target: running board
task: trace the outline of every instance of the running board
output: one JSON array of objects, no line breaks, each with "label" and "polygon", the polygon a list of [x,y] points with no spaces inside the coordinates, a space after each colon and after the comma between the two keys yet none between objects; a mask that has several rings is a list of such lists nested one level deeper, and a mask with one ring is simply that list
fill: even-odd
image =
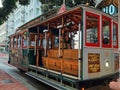
[{"label": "running board", "polygon": [[62,85],[61,86],[61,82],[56,82],[47,78],[40,75],[37,75],[36,73],[29,71],[31,72],[24,73],[27,75],[35,79],[37,79],[37,80],[42,82],[58,90],[70,90],[70,88],[66,87]]}]

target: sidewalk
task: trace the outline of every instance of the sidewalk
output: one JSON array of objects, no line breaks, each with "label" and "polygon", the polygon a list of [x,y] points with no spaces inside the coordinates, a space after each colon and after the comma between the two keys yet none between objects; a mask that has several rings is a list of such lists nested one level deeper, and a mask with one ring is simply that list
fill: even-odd
[{"label": "sidewalk", "polygon": [[7,63],[9,58],[9,55],[4,53],[1,53],[0,51],[0,63],[5,62]]},{"label": "sidewalk", "polygon": [[[7,73],[1,69],[0,70],[0,90],[28,90],[25,86],[11,76]],[[8,59],[8,54],[0,53],[0,63],[7,63]]]},{"label": "sidewalk", "polygon": [[13,78],[8,74],[2,70],[0,68],[0,90],[29,90],[27,88],[20,83],[15,79]]}]

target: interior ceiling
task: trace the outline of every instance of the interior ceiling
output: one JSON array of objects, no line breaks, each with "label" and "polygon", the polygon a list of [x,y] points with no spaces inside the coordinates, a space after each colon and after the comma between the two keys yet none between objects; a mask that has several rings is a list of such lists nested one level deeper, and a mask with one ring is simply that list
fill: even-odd
[{"label": "interior ceiling", "polygon": [[[48,22],[49,23],[49,27],[51,28],[55,28],[58,29],[58,26],[61,26],[62,28],[63,24],[65,29],[70,31],[77,30],[78,30],[78,24],[82,19],[81,20],[82,16],[80,15],[82,15],[80,7],[79,9],[74,10],[70,12],[66,13],[65,14],[51,19],[45,23],[44,23],[41,25],[48,26]],[[66,28],[67,27],[69,28]]]}]

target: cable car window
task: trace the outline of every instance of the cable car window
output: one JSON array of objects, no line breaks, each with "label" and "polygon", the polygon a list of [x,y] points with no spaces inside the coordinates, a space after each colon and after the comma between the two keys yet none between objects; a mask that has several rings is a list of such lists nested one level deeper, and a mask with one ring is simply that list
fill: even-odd
[{"label": "cable car window", "polygon": [[[79,38],[78,38],[79,37],[79,31],[77,31],[73,33],[72,37],[74,38],[72,40],[71,42],[72,44],[71,47],[72,47],[72,49],[78,49],[79,48],[78,44],[79,45]],[[80,45],[81,45],[81,40],[80,40]],[[81,38],[81,34],[80,34],[80,38]],[[80,33],[81,33],[81,32]],[[81,47],[81,46],[80,47]]]},{"label": "cable car window", "polygon": [[86,13],[86,45],[89,46],[99,46],[99,23],[100,23],[99,19],[99,15],[94,14],[87,12]]},{"label": "cable car window", "polygon": [[114,47],[118,47],[118,38],[117,40],[118,34],[117,36],[118,32],[118,27],[116,23],[113,23],[113,45]]},{"label": "cable car window", "polygon": [[26,47],[27,45],[27,32],[24,32],[23,37],[23,47]]},{"label": "cable car window", "polygon": [[55,37],[54,42],[54,47],[58,47],[59,45],[59,37]]},{"label": "cable car window", "polygon": [[13,45],[13,37],[11,37],[10,40],[10,46],[12,49]]},{"label": "cable car window", "polygon": [[30,33],[30,46],[35,46],[35,34],[34,33]]},{"label": "cable car window", "polygon": [[18,47],[22,46],[21,45],[21,35],[19,35],[18,38]]},{"label": "cable car window", "polygon": [[13,44],[12,45],[13,40],[12,42],[12,37],[10,37],[10,39],[9,43],[10,41],[9,45],[10,43],[10,48],[11,48]]},{"label": "cable car window", "polygon": [[47,44],[47,42],[44,38],[42,41],[42,45],[44,49],[48,46],[46,46]]},{"label": "cable car window", "polygon": [[14,48],[15,48],[17,44],[17,39],[15,35],[13,43]]},{"label": "cable car window", "polygon": [[41,44],[41,39],[39,33],[37,36],[37,46],[40,46]]},{"label": "cable car window", "polygon": [[111,26],[110,28],[111,24],[111,20],[108,18],[103,16],[102,19],[102,39],[103,47],[110,47],[111,45],[111,41],[110,43],[111,39]]}]

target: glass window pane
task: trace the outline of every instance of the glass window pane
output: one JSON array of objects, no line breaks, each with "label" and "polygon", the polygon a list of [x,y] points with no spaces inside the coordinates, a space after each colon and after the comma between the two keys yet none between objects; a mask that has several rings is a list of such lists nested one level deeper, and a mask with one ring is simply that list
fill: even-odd
[{"label": "glass window pane", "polygon": [[18,47],[21,47],[21,36],[19,34],[18,39]]},{"label": "glass window pane", "polygon": [[14,37],[14,47],[16,47],[17,43],[17,39],[18,38]]},{"label": "glass window pane", "polygon": [[117,44],[117,26],[114,22],[113,27],[113,46],[116,46]]},{"label": "glass window pane", "polygon": [[59,37],[56,36],[54,40],[54,47],[58,47],[59,45]]},{"label": "glass window pane", "polygon": [[23,46],[27,46],[27,32],[24,32],[23,37]]},{"label": "glass window pane", "polygon": [[99,16],[94,14],[88,13],[86,15],[86,44],[90,46],[98,46],[99,44]]},{"label": "glass window pane", "polygon": [[102,26],[103,33],[103,44],[109,45],[110,43],[110,22],[107,18],[103,18],[103,23],[102,21],[103,27]]}]

